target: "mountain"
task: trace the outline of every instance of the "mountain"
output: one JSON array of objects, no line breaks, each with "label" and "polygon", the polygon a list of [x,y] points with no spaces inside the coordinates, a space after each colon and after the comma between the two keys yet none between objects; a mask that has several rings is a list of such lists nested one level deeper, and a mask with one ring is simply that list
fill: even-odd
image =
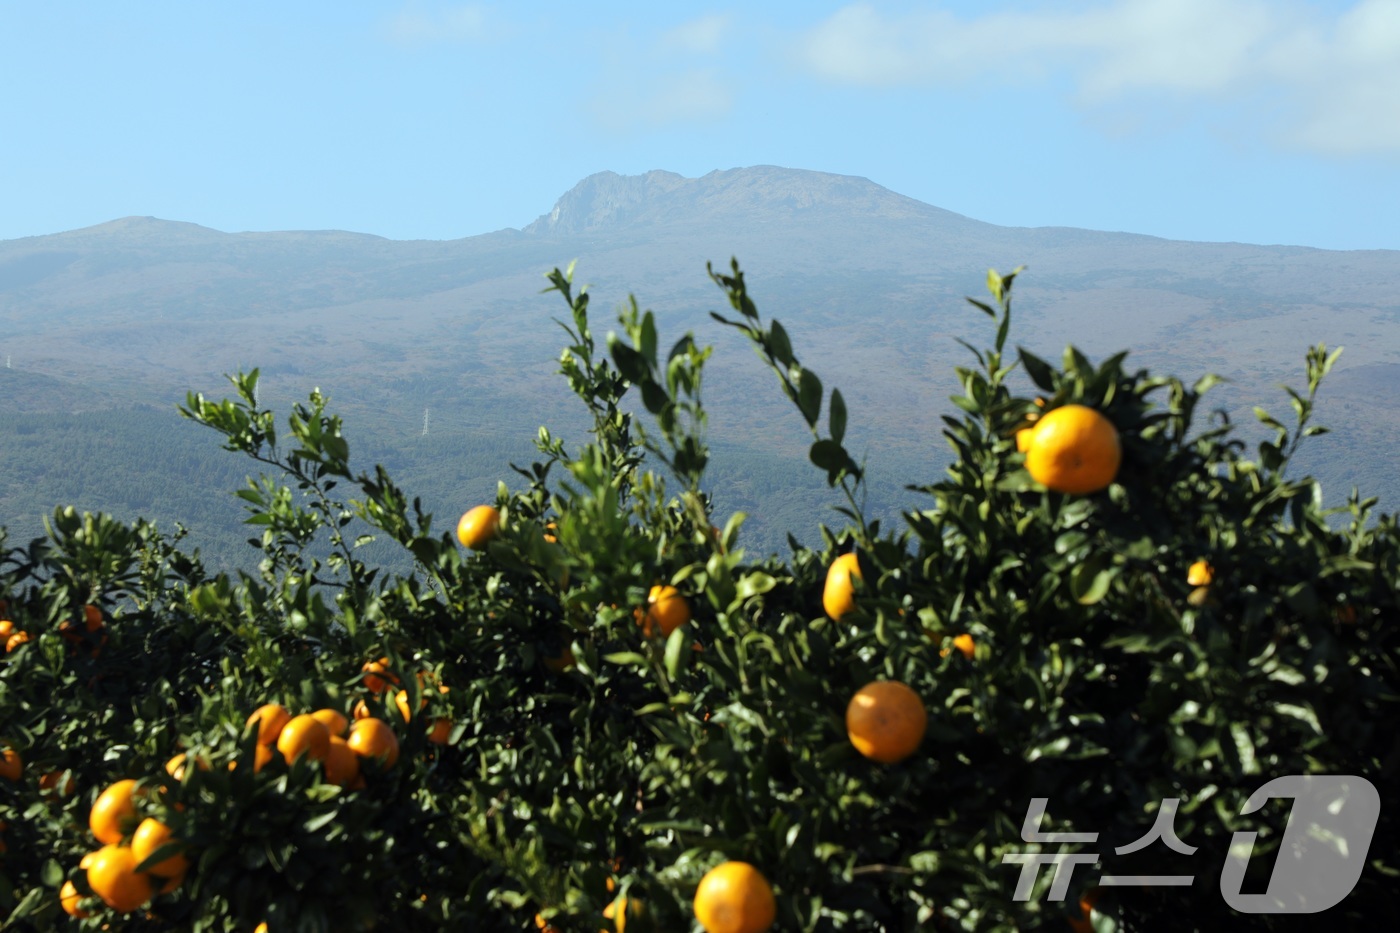
[{"label": "mountain", "polygon": [[[116,474],[161,477],[156,487],[227,479],[212,440],[170,414],[186,390],[225,394],[224,373],[260,366],[264,402],[284,407],[319,385],[346,416],[352,444],[407,472],[444,516],[492,493],[510,458],[529,458],[534,428],[543,422],[579,439],[584,426],[554,369],[564,335],[553,323],[566,312],[557,295],[541,295],[543,272],[576,259],[578,280],[592,287],[595,332],[606,334],[629,291],[657,314],[665,342],[689,329],[718,347],[705,383],[721,508],[752,511],[755,540],[777,548],[784,523],[804,524],[807,541],[829,497],[804,460],[806,429],[738,336],[708,319],[724,298],[704,276],[707,261],[722,268],[738,256],[762,313],[787,325],[800,358],[847,397],[854,448],[868,452],[874,502],[890,517],[913,500],[902,484],[934,479],[946,458],[940,423],[967,353],[955,340],[989,341],[985,319],[962,300],[982,291],[986,268],[1028,267],[1017,283],[1012,341],[1054,359],[1071,341],[1093,357],[1131,348],[1130,361],[1192,379],[1210,370],[1231,379],[1209,399],[1247,426],[1253,404],[1287,412],[1278,383],[1302,384],[1302,353],[1319,340],[1348,347],[1323,397],[1322,420],[1336,430],[1306,447],[1305,463],[1342,494],[1353,481],[1400,507],[1388,460],[1397,420],[1385,390],[1400,371],[1400,252],[1172,241],[1127,233],[995,226],[908,198],[861,178],[759,165],[688,178],[662,170],[631,177],[604,172],[587,177],[526,226],[450,241],[397,241],[342,231],[226,233],[193,224],[134,217],[48,236],[0,241],[0,352],[13,368],[0,374],[0,477],[13,477],[15,464],[76,478],[41,494],[75,494],[78,506],[109,509],[114,487],[73,469],[74,445],[103,410],[112,429],[150,438],[145,462],[110,464]],[[46,508],[34,486],[0,478],[0,523],[31,531]],[[160,513],[162,498],[144,485],[117,504],[120,514]],[[81,456],[126,449],[111,436]],[[178,470],[162,462],[165,448],[181,452]]]}]

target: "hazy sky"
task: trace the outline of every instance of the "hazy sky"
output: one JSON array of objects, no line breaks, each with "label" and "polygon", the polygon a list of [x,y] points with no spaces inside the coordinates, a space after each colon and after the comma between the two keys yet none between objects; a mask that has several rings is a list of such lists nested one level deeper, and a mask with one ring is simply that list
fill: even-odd
[{"label": "hazy sky", "polygon": [[1192,239],[1400,250],[1400,0],[990,0],[947,2],[766,2],[761,5],[672,3],[202,2],[17,2],[0,2],[0,239],[56,232],[133,214],[189,221],[222,230],[346,229],[396,238],[455,238],[530,223],[582,177],[605,169],[628,175],[661,168],[693,177],[718,169],[767,164],[863,176],[903,194],[989,222],[1017,226],[1066,225]]}]

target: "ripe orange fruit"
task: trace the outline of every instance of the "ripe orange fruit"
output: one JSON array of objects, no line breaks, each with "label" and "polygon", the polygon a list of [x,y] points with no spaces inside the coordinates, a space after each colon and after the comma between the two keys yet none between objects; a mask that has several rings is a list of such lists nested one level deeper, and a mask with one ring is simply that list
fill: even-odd
[{"label": "ripe orange fruit", "polygon": [[[953,639],[953,648],[958,650],[969,660],[973,660],[975,655],[975,642],[970,634],[964,633],[957,636]],[[951,649],[945,648],[940,651],[940,657],[946,657]]]},{"label": "ripe orange fruit", "polygon": [[399,742],[391,728],[380,719],[370,717],[356,721],[352,726],[347,741],[349,748],[361,757],[378,759],[387,767],[393,767],[399,756]]},{"label": "ripe orange fruit", "polygon": [[277,740],[277,748],[289,765],[305,754],[316,760],[324,760],[329,748],[330,733],[325,724],[309,714],[294,716],[282,729]]},{"label": "ripe orange fruit", "polygon": [[[271,745],[259,744],[255,746],[254,761],[254,774],[259,773],[264,767],[272,762],[275,753]],[[238,763],[237,759],[228,762],[228,770],[232,771],[236,770]]]},{"label": "ripe orange fruit", "polygon": [[18,782],[22,775],[24,765],[22,755],[13,749],[7,748],[0,755],[0,776],[14,782]]},{"label": "ripe orange fruit", "polygon": [[839,620],[843,615],[855,609],[853,578],[864,580],[857,557],[854,553],[839,555],[829,568],[823,592],[823,607],[828,616],[834,620]]},{"label": "ripe orange fruit", "polygon": [[6,642],[6,649],[7,653],[13,652],[22,645],[30,641],[30,636],[26,631],[20,630],[11,635]]},{"label": "ripe orange fruit", "polygon": [[545,527],[546,530],[543,536],[544,541],[552,544],[557,542],[557,537],[553,532],[557,531],[557,524],[553,521],[549,521]]},{"label": "ripe orange fruit", "polygon": [[[399,690],[395,697],[395,703],[405,723],[411,722],[411,711],[409,707],[408,695],[406,690]],[[420,696],[420,702],[419,706],[420,710],[427,705],[427,696]]]},{"label": "ripe orange fruit", "polygon": [[54,770],[42,776],[39,782],[39,787],[42,793],[48,795],[56,792],[57,796],[70,796],[76,791],[76,784],[70,772],[60,788],[60,782],[64,777],[64,772],[60,770]]},{"label": "ripe orange fruit", "polygon": [[468,510],[460,519],[457,528],[457,538],[462,545],[473,550],[482,550],[499,532],[500,513],[494,506],[481,505]]},{"label": "ripe orange fruit", "polygon": [[850,741],[863,756],[888,765],[899,762],[917,750],[926,730],[927,714],[919,695],[908,686],[898,681],[874,681],[859,689],[849,702],[846,714],[846,724]]},{"label": "ripe orange fruit", "polygon": [[382,694],[391,684],[395,686],[400,685],[400,679],[390,671],[390,660],[386,657],[382,657],[376,661],[365,662],[361,670],[367,674],[363,680],[364,686],[376,695]]},{"label": "ripe orange fruit", "polygon": [[266,921],[262,921],[254,930],[253,933],[268,933],[269,929]]},{"label": "ripe orange fruit", "polygon": [[652,586],[649,592],[647,609],[643,618],[641,610],[634,610],[634,617],[642,627],[644,635],[648,637],[658,634],[668,636],[676,629],[690,621],[691,613],[687,602],[674,586]]},{"label": "ripe orange fruit", "polygon": [[1092,916],[1095,905],[1099,899],[1102,892],[1101,888],[1095,887],[1090,889],[1080,898],[1079,905],[1082,914],[1080,918],[1070,917],[1069,922],[1071,929],[1078,933],[1093,933]]},{"label": "ripe orange fruit", "polygon": [[93,854],[87,868],[88,882],[94,893],[110,907],[124,913],[136,910],[146,903],[154,893],[151,879],[146,874],[136,872],[135,868],[138,863],[130,847],[108,844]]},{"label": "ripe orange fruit", "polygon": [[1103,414],[1084,405],[1070,404],[1052,410],[1038,420],[1026,457],[1026,467],[1033,479],[1051,490],[1072,494],[1085,494],[1102,490],[1115,480],[1121,460],[1121,449],[1117,429]]},{"label": "ripe orange fruit", "polygon": [[328,752],[323,761],[323,773],[326,781],[346,788],[360,776],[359,758],[349,746],[346,740],[338,735],[331,735]]},{"label": "ripe orange fruit", "polygon": [[371,711],[367,703],[362,699],[357,701],[352,711],[353,720],[358,720],[371,717]]},{"label": "ripe orange fruit", "polygon": [[696,918],[707,933],[760,933],[770,928],[775,921],[776,913],[775,899],[770,885],[765,876],[752,865],[744,862],[730,861],[712,868],[701,880],[695,894],[693,905]]},{"label": "ripe orange fruit", "polygon": [[560,654],[553,656],[543,658],[542,662],[547,669],[555,673],[561,673],[573,667],[576,663],[576,659],[571,649],[566,647]]},{"label": "ripe orange fruit", "polygon": [[72,881],[68,879],[60,889],[60,901],[62,909],[71,916],[80,919],[90,916],[89,912],[83,910],[78,906],[82,896]]},{"label": "ripe orange fruit", "polygon": [[262,745],[269,746],[275,744],[282,730],[291,719],[291,713],[279,704],[269,703],[259,708],[250,715],[245,725],[245,732],[256,722],[258,726],[257,742]]},{"label": "ripe orange fruit", "polygon": [[88,631],[93,632],[103,625],[103,615],[99,608],[93,605],[89,604],[84,606],[83,610],[84,620]]},{"label": "ripe orange fruit", "polygon": [[549,923],[543,918],[541,914],[537,913],[534,918],[537,928],[543,933],[563,933],[560,929]]},{"label": "ripe orange fruit", "polygon": [[[130,848],[138,866],[167,843],[178,842],[169,826],[154,818],[146,818],[138,827],[131,840]],[[146,871],[165,880],[161,893],[168,893],[178,887],[189,867],[189,859],[181,851],[152,865]]]},{"label": "ripe orange fruit", "polygon": [[111,845],[119,844],[138,821],[135,800],[138,790],[136,780],[124,779],[113,783],[100,794],[91,809],[89,819],[90,828],[96,840]]},{"label": "ripe orange fruit", "polygon": [[1213,567],[1207,560],[1201,559],[1191,564],[1188,570],[1187,579],[1188,585],[1196,587],[1209,585],[1213,579]]},{"label": "ripe orange fruit", "polygon": [[[643,907],[642,903],[635,898],[619,897],[603,909],[603,916],[607,919],[613,921],[616,933],[625,933],[627,919],[629,915],[635,917],[642,913]],[[609,891],[613,890],[614,886],[609,878]],[[599,933],[609,933],[605,929]]]},{"label": "ripe orange fruit", "polygon": [[8,619],[0,619],[0,638],[6,639],[16,631],[14,621]]},{"label": "ripe orange fruit", "polygon": [[1018,451],[1023,453],[1029,450],[1034,438],[1035,431],[1034,427],[1028,427],[1017,430],[1015,434],[1016,445]]},{"label": "ripe orange fruit", "polygon": [[[178,753],[167,761],[165,769],[170,776],[177,782],[183,782],[187,757],[185,753]],[[208,760],[201,757],[195,759],[198,770],[208,771],[210,767]]]},{"label": "ripe orange fruit", "polygon": [[315,711],[309,715],[321,722],[332,736],[344,736],[349,726],[349,721],[346,716],[336,710],[327,708]]}]

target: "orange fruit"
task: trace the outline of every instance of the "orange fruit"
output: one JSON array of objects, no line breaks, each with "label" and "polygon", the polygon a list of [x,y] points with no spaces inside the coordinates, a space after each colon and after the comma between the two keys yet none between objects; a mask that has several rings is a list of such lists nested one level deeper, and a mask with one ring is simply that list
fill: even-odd
[{"label": "orange fruit", "polygon": [[365,700],[358,700],[353,709],[352,714],[354,720],[360,720],[371,716],[371,711]]},{"label": "orange fruit", "polygon": [[634,615],[647,638],[657,634],[668,636],[676,629],[690,621],[691,613],[687,602],[674,586],[653,586],[649,592],[647,609],[643,618],[641,610],[634,610]]},{"label": "orange fruit", "polygon": [[1093,933],[1092,916],[1095,906],[1101,895],[1101,888],[1095,887],[1090,889],[1080,898],[1079,905],[1082,914],[1080,918],[1070,917],[1069,922],[1071,929],[1078,933]]},{"label": "orange fruit", "polygon": [[1026,467],[1034,480],[1052,490],[1072,494],[1085,494],[1102,490],[1115,480],[1121,461],[1121,448],[1117,429],[1103,414],[1085,405],[1069,404],[1048,412],[1038,421],[1026,457]]},{"label": "orange fruit", "polygon": [[560,654],[543,658],[543,664],[549,670],[555,673],[561,673],[573,667],[576,663],[576,659],[571,648],[564,648]]},{"label": "orange fruit", "polygon": [[[637,917],[642,911],[642,903],[635,898],[619,897],[604,908],[603,915],[606,919],[614,921],[615,933],[625,933],[626,925],[628,916]],[[609,879],[609,892],[615,888]],[[605,929],[599,933],[609,933]]]},{"label": "orange fruit", "polygon": [[332,736],[344,736],[349,726],[349,721],[346,716],[336,710],[327,708],[315,711],[309,715],[321,722]]},{"label": "orange fruit", "polygon": [[21,630],[16,632],[9,637],[6,642],[6,649],[7,653],[14,651],[22,645],[30,641],[30,635],[25,631]]},{"label": "orange fruit", "polygon": [[[170,776],[177,782],[183,782],[187,757],[185,753],[178,753],[166,762],[165,769]],[[198,769],[207,772],[210,768],[210,763],[202,757],[195,759]]]},{"label": "orange fruit", "polygon": [[7,619],[0,619],[0,638],[6,639],[16,631],[14,621]]},{"label": "orange fruit", "polygon": [[351,750],[361,757],[379,759],[385,767],[392,767],[397,762],[399,754],[399,742],[391,728],[380,719],[369,717],[356,721],[351,728],[347,743]]},{"label": "orange fruit", "polygon": [[[173,836],[169,826],[154,818],[147,818],[141,822],[131,840],[130,848],[138,865],[167,843],[180,841]],[[167,886],[161,889],[163,894],[176,887],[189,867],[189,861],[182,851],[151,865],[146,871],[166,880]]]},{"label": "orange fruit", "polygon": [[382,657],[376,661],[365,662],[361,670],[367,674],[363,680],[364,686],[376,695],[382,694],[391,684],[397,687],[400,683],[400,679],[390,671],[390,660],[386,657]]},{"label": "orange fruit", "polygon": [[305,754],[316,760],[324,760],[329,748],[330,733],[325,724],[311,715],[303,714],[290,719],[280,733],[277,740],[277,748],[289,765]]},{"label": "orange fruit", "polygon": [[70,772],[60,788],[60,782],[64,777],[64,772],[60,770],[54,770],[42,776],[39,782],[40,791],[46,794],[57,792],[58,796],[70,796],[76,791],[76,784]]},{"label": "orange fruit", "polygon": [[[258,773],[267,765],[273,761],[274,753],[272,746],[263,744],[259,744],[255,747],[254,762],[254,773]],[[237,759],[228,762],[228,770],[232,771],[236,770],[238,763]]]},{"label": "orange fruit", "polygon": [[245,733],[256,721],[258,725],[257,742],[262,745],[270,746],[277,742],[280,732],[291,719],[291,713],[279,704],[269,703],[259,708],[251,714],[245,724]]},{"label": "orange fruit", "polygon": [[823,592],[823,607],[828,616],[834,620],[838,620],[844,615],[855,608],[853,578],[864,580],[857,557],[854,553],[839,555],[829,568]]},{"label": "orange fruit", "polygon": [[1035,432],[1034,426],[1020,429],[1015,432],[1015,436],[1017,451],[1023,453],[1029,450],[1034,438]]},{"label": "orange fruit", "polygon": [[[958,650],[969,660],[973,660],[975,655],[975,642],[970,634],[964,633],[957,636],[953,639],[953,648]],[[946,657],[951,649],[945,648],[940,651],[940,657]]]},{"label": "orange fruit", "polygon": [[1208,561],[1201,559],[1191,564],[1188,570],[1187,579],[1187,584],[1194,587],[1207,586],[1213,581],[1213,567]]},{"label": "orange fruit", "polygon": [[481,505],[468,510],[460,519],[457,528],[457,538],[462,545],[473,550],[482,550],[499,532],[500,516],[499,512],[494,506]]},{"label": "orange fruit", "polygon": [[[408,695],[406,690],[399,690],[395,697],[395,703],[403,719],[406,723],[411,721],[411,711],[409,707]],[[419,706],[420,710],[427,705],[427,696],[421,696]]]},{"label": "orange fruit", "polygon": [[701,880],[695,894],[693,904],[696,918],[707,933],[760,933],[770,928],[776,920],[776,903],[771,887],[765,876],[750,864],[738,861],[729,861],[712,868]]},{"label": "orange fruit", "polygon": [[83,610],[84,620],[88,632],[95,632],[103,623],[103,615],[99,608],[93,605],[89,604],[84,606]]},{"label": "orange fruit", "polygon": [[99,795],[91,809],[89,819],[90,828],[96,840],[111,845],[119,843],[139,820],[134,801],[138,792],[136,780],[124,779],[113,783]]},{"label": "orange fruit", "polygon": [[557,537],[553,532],[557,531],[557,524],[553,521],[549,521],[545,527],[546,531],[543,535],[543,539],[548,543],[557,543]]},{"label": "orange fruit", "polygon": [[14,782],[18,782],[22,776],[24,764],[21,754],[13,749],[7,748],[0,755],[0,776]]},{"label": "orange fruit", "polygon": [[541,914],[537,913],[534,918],[537,929],[544,933],[563,933],[560,929],[549,923],[543,918]]},{"label": "orange fruit", "polygon": [[910,755],[919,747],[926,729],[927,714],[920,696],[908,686],[898,681],[874,681],[859,689],[849,702],[846,714],[846,724],[850,741],[863,756],[885,764],[897,763]]},{"label": "orange fruit", "polygon": [[108,844],[93,854],[87,868],[88,882],[94,893],[110,907],[120,912],[132,912],[148,902],[154,892],[151,880],[146,874],[136,872],[135,868],[138,863],[130,847]]},{"label": "orange fruit", "polygon": [[323,760],[323,773],[326,781],[347,788],[359,775],[359,758],[340,735],[331,735],[327,756]]},{"label": "orange fruit", "polygon": [[60,889],[60,901],[62,909],[71,916],[80,919],[90,916],[89,912],[83,910],[78,906],[82,896],[72,881],[68,879]]},{"label": "orange fruit", "polygon": [[[411,721],[411,711],[409,707],[409,698],[406,690],[399,690],[395,697],[395,703],[402,717],[406,723]],[[425,708],[428,704],[428,697],[425,690],[420,695],[419,710]],[[446,695],[450,689],[444,685],[439,684],[437,688],[439,693]],[[424,684],[425,677],[421,672],[418,676],[420,687]],[[449,719],[448,728],[452,725]]]},{"label": "orange fruit", "polygon": [[267,922],[263,921],[254,929],[253,933],[268,933],[269,928]]},{"label": "orange fruit", "polygon": [[430,721],[427,738],[430,743],[440,745],[448,744],[454,725],[454,721],[448,718],[437,718]]}]

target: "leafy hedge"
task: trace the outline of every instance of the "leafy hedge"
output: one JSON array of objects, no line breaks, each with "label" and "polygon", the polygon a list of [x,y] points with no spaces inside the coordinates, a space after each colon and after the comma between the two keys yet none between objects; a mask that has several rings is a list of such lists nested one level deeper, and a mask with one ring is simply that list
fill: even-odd
[{"label": "leafy hedge", "polygon": [[[739,266],[711,274],[731,307],[716,319],[746,334],[812,432],[811,460],[848,502],[820,549],[759,558],[742,551],[742,515],[717,518],[705,477],[704,348],[685,335],[663,357],[654,316],[629,303],[604,348],[591,332],[588,294],[557,269],[550,283],[569,305],[561,372],[594,418],[591,439],[571,447],[541,428],[537,460],[498,490],[501,531],[482,552],[467,552],[380,469],[353,471],[341,423],[318,392],[292,410],[285,429],[256,402],[257,371],[233,377],[234,399],[189,398],[182,411],[264,470],[240,492],[264,557],[258,574],[214,575],[151,526],[56,510],[48,538],[4,551],[0,614],[31,636],[0,660],[0,743],[24,762],[18,780],[0,780],[0,911],[6,929],[279,930],[697,930],[690,900],[703,873],[726,859],[753,863],[774,885],[780,930],[1047,929],[1312,929],[1320,917],[1236,913],[1219,890],[1233,832],[1259,832],[1244,890],[1264,890],[1286,821],[1287,804],[1242,816],[1245,800],[1270,778],[1293,774],[1360,775],[1389,803],[1397,794],[1397,523],[1354,494],[1342,510],[1323,510],[1318,484],[1286,470],[1311,425],[1314,394],[1337,354],[1311,349],[1291,426],[1258,412],[1274,435],[1250,458],[1221,411],[1200,425],[1198,409],[1212,377],[1191,384],[1126,369],[1124,354],[1094,364],[1071,347],[1059,366],[1009,344],[1012,276],[989,275],[991,346],[972,351],[945,434],[957,457],[898,531],[862,514],[862,469],[845,447],[846,403],[797,359],[794,339],[753,307]],[[125,916],[85,898],[90,919],[67,919],[58,900],[65,880],[87,896],[88,809],[102,790],[123,777],[144,782],[137,809],[170,825],[193,862],[178,889]],[[397,731],[402,753],[393,767],[365,758],[359,790],[328,783],[317,762],[273,760],[259,771],[245,719],[264,703],[350,714],[358,702]],[[1073,402],[1098,409],[1116,425],[1124,455],[1115,483],[1099,494],[1067,497],[1033,482],[1015,439],[1041,413]],[[848,740],[843,716],[852,693],[875,679],[899,680],[916,690],[930,715],[920,751],[893,766],[862,759]],[[1042,831],[1099,833],[1097,842],[1063,846],[1100,859],[1074,871],[1065,900],[1048,898],[1053,871],[1041,870],[1028,900],[1017,900],[1018,854],[1062,850],[1022,840],[1023,822],[1036,798],[1047,801]],[[1358,885],[1326,918],[1350,924],[1396,912],[1396,815],[1384,804]],[[414,555],[416,573],[402,577],[367,565],[343,532],[357,516]],[[861,568],[855,611],[833,621],[821,606],[828,566],[852,550]],[[656,585],[677,587],[692,619],[667,637],[647,637],[638,622]],[[1192,874],[1193,885],[1094,890],[1091,919],[1078,903],[1103,874]],[[1191,856],[1158,845],[1120,856],[1178,798],[1173,828]],[[364,665],[381,657],[407,693],[407,723],[389,692],[373,694]],[[164,764],[179,752],[212,765],[172,776]],[[431,719],[452,719],[446,745],[430,742]],[[1209,585],[1187,584],[1189,566],[1209,563]],[[81,628],[85,605],[102,612],[100,628]]]}]

